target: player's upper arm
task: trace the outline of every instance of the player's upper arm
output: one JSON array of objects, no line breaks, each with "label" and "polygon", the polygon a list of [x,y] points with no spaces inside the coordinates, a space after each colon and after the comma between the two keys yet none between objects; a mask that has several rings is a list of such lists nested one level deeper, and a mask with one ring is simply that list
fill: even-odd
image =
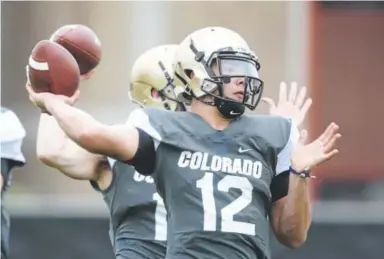
[{"label": "player's upper arm", "polygon": [[88,142],[86,146],[93,146],[95,147],[92,152],[101,154],[127,163],[135,166],[140,173],[149,174],[152,172],[156,151],[156,144],[159,137],[150,124],[148,116],[142,109],[137,109],[131,113],[126,124],[122,125],[104,126],[97,131],[91,132],[84,136],[82,140]]},{"label": "player's upper arm", "polygon": [[97,180],[99,176],[100,167],[107,163],[106,159],[102,156],[97,154],[91,153],[84,149],[79,146],[68,138],[69,139],[65,139],[65,143],[61,149],[54,153],[44,154],[38,154],[39,160],[44,163],[44,164],[57,169],[67,176],[75,179],[84,180]]},{"label": "player's upper arm", "polygon": [[289,168],[291,164],[291,154],[294,147],[296,145],[299,138],[299,132],[295,123],[291,123],[290,132],[288,139],[284,147],[278,154],[277,158],[277,162],[275,172],[276,173],[273,179],[270,187],[272,196],[272,203],[287,195],[288,191],[289,181]]},{"label": "player's upper arm", "polygon": [[99,126],[101,127],[90,129],[92,130],[86,130],[81,134],[80,141],[89,151],[94,153],[99,154],[123,161],[132,159],[135,154],[138,147],[139,134],[137,129],[130,125],[114,125],[110,126],[104,125]]},{"label": "player's upper arm", "polygon": [[126,161],[128,164],[133,165],[138,172],[145,175],[149,175],[153,173],[155,165],[156,159],[156,150],[161,140],[161,136],[160,135],[151,124],[149,120],[149,116],[141,109],[137,109],[131,113],[126,123],[127,125],[131,125],[135,127],[138,131],[138,140],[137,149],[135,155],[130,159]]}]

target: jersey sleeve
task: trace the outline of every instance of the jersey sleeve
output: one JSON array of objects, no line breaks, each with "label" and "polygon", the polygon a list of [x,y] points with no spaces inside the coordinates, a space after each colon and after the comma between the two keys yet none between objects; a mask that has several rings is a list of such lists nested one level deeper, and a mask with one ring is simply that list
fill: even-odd
[{"label": "jersey sleeve", "polygon": [[155,150],[160,143],[162,139],[161,135],[160,134],[156,129],[155,125],[152,125],[150,122],[148,111],[141,108],[132,111],[127,120],[126,124],[131,125],[143,131],[147,134],[154,140]]},{"label": "jersey sleeve", "polygon": [[155,128],[150,122],[149,115],[145,110],[141,109],[135,109],[130,115],[126,123],[126,124],[131,125],[137,128],[139,132],[139,143],[138,148],[134,157],[130,160],[125,162],[133,166],[134,166],[137,171],[144,175],[151,175],[154,170],[156,159],[156,150],[160,143],[162,138]]},{"label": "jersey sleeve", "polygon": [[0,135],[1,145],[1,158],[12,160],[19,163],[21,165],[25,163],[25,159],[22,153],[21,149],[23,140],[26,134],[25,130],[15,113],[8,109],[2,108],[1,111],[1,122],[2,126],[0,128],[1,137]]},{"label": "jersey sleeve", "polygon": [[270,188],[272,196],[272,203],[287,195],[288,191],[289,183],[289,167],[291,164],[291,153],[294,147],[297,143],[299,138],[299,132],[297,126],[292,121],[291,123],[290,132],[288,140],[286,144],[282,150],[278,153],[276,169],[276,173],[272,181]]},{"label": "jersey sleeve", "polygon": [[299,138],[299,132],[297,127],[295,123],[291,122],[290,132],[288,140],[286,144],[283,149],[279,152],[277,158],[277,162],[275,172],[276,172],[276,176],[283,172],[288,171],[291,163],[291,153],[294,147],[297,143]]}]

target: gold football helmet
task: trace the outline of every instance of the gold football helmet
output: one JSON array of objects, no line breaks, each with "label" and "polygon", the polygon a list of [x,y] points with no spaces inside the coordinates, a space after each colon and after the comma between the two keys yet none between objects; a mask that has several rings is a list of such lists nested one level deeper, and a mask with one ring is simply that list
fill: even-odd
[{"label": "gold football helmet", "polygon": [[[179,95],[179,99],[187,103],[196,98],[212,106],[216,106],[223,116],[233,118],[243,114],[246,106],[251,110],[255,109],[260,100],[263,88],[263,81],[259,79],[259,73],[260,65],[258,59],[250,48],[245,40],[237,33],[229,29],[220,27],[207,27],[196,31],[187,36],[181,43],[178,48],[175,55],[173,66],[177,83],[176,91]],[[230,99],[224,95],[224,85],[236,78],[244,78],[244,93],[242,101]],[[207,95],[211,96],[214,98],[202,99]],[[214,72],[213,65],[217,68],[218,72]]]},{"label": "gold football helmet", "polygon": [[178,101],[174,91],[175,85],[174,86],[172,63],[175,52],[178,46],[176,45],[162,45],[150,49],[143,53],[135,62],[132,69],[129,92],[129,96],[132,101],[144,107],[148,106],[167,109],[175,111],[178,107],[179,102]]}]

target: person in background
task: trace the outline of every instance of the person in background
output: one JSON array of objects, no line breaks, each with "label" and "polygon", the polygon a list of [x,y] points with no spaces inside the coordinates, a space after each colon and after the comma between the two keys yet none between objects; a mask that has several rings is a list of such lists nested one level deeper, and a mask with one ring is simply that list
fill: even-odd
[{"label": "person in background", "polygon": [[22,153],[21,148],[26,133],[24,128],[19,119],[13,111],[5,107],[1,107],[1,125],[0,129],[1,133],[1,150],[0,148],[1,156],[1,175],[0,179],[1,195],[1,259],[9,259],[9,244],[10,222],[9,216],[3,206],[4,196],[11,183],[11,173],[14,168],[22,166],[25,164],[25,159]]},{"label": "person in background", "polygon": [[[56,169],[71,178],[79,180],[88,180],[96,191],[100,192],[109,209],[110,219],[110,238],[116,259],[164,259],[166,254],[167,225],[166,212],[163,202],[158,194],[152,177],[142,177],[133,167],[122,162],[86,151],[69,139],[53,116],[42,113],[39,122],[37,138],[37,155],[40,161],[46,165]],[[149,49],[139,56],[133,66],[130,77],[130,82],[128,90],[129,99],[142,107],[156,107],[160,109],[175,111],[185,110],[184,105],[178,102],[174,92],[172,64],[174,55],[178,46],[174,44],[166,44]]]}]

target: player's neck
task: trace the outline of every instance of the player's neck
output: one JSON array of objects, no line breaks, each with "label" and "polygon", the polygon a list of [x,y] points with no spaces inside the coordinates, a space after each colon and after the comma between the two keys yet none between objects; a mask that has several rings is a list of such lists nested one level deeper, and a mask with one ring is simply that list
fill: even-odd
[{"label": "player's neck", "polygon": [[224,118],[220,113],[215,106],[211,106],[196,100],[193,100],[191,104],[191,109],[190,111],[198,115],[204,119],[211,127],[217,130],[223,130],[231,123],[231,119]]}]

